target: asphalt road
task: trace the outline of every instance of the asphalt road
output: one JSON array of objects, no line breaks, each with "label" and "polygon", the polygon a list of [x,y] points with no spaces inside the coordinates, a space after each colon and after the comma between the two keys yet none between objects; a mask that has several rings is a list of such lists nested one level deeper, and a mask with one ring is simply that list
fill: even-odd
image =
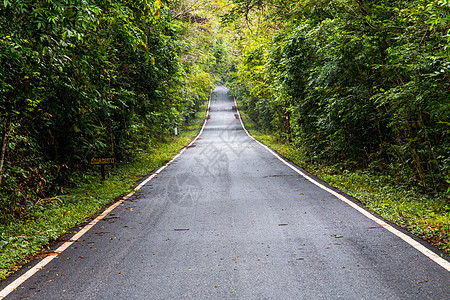
[{"label": "asphalt road", "polygon": [[[302,177],[246,135],[232,108],[233,104],[224,87],[218,87],[212,96],[210,118],[200,138],[178,158],[132,197],[123,203],[66,250],[9,295],[6,299],[271,299],[450,299],[450,273],[407,243],[336,197]],[[4,283],[10,283],[36,262],[32,262]]]}]

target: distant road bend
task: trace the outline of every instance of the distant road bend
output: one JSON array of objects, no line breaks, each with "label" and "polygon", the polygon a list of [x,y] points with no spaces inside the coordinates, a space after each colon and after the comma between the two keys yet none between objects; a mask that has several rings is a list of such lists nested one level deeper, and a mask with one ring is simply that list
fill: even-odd
[{"label": "distant road bend", "polygon": [[[39,271],[7,295],[7,299],[450,299],[450,275],[447,255],[442,255],[429,245],[414,241],[415,237],[395,229],[369,214],[344,197],[320,187],[298,173],[299,168],[281,160],[246,134],[232,107],[234,103],[223,86],[218,86],[212,96],[209,119],[204,128],[200,138],[133,196],[126,200]],[[5,281],[0,290],[6,287],[38,262],[38,260],[27,265]]]}]

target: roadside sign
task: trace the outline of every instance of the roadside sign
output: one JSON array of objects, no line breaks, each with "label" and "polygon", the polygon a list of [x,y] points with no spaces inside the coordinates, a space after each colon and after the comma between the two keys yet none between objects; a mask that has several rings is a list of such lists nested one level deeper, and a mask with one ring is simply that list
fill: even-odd
[{"label": "roadside sign", "polygon": [[103,182],[105,179],[105,165],[114,165],[115,163],[115,157],[92,157],[90,163],[92,165],[100,165],[100,169],[102,180]]},{"label": "roadside sign", "polygon": [[115,157],[92,157],[90,163],[92,165],[114,165],[115,163]]}]

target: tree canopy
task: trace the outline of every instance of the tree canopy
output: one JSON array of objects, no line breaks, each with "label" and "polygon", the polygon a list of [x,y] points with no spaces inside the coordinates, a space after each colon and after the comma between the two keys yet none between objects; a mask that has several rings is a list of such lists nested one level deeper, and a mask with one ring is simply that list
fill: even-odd
[{"label": "tree canopy", "polygon": [[0,9],[0,122],[1,145],[0,172],[0,207],[8,216],[20,216],[27,205],[41,198],[60,193],[63,186],[73,184],[79,174],[85,172],[92,156],[114,155],[119,162],[131,160],[138,151],[150,151],[153,141],[162,140],[173,134],[173,128],[188,122],[208,96],[216,81],[220,80],[219,72],[226,60],[222,41],[216,36],[217,25],[206,15],[185,8],[190,6],[189,1],[152,1],[70,0],[54,1],[8,0],[2,2]]},{"label": "tree canopy", "polygon": [[244,103],[254,121],[263,129],[276,133],[302,148],[312,160],[341,164],[351,169],[362,168],[393,175],[405,184],[433,193],[445,192],[450,182],[449,172],[450,78],[449,61],[450,5],[448,1],[406,1],[302,0],[298,1],[258,0],[233,0],[232,7],[222,18],[235,31],[237,48],[241,50],[231,84],[234,92]]},{"label": "tree canopy", "polygon": [[85,172],[92,156],[114,155],[119,162],[129,161],[140,151],[149,151],[155,142],[171,136],[174,128],[190,121],[217,81],[226,81],[258,126],[303,149],[310,160],[342,165],[349,169],[366,169],[398,178],[401,183],[428,193],[448,193],[450,162],[450,79],[450,1],[394,0],[367,1],[363,0],[195,0],[157,1],[139,0],[128,1],[96,0],[4,0],[0,6],[0,208],[10,217],[21,216],[28,205],[41,198],[60,193],[63,186],[71,185]]}]

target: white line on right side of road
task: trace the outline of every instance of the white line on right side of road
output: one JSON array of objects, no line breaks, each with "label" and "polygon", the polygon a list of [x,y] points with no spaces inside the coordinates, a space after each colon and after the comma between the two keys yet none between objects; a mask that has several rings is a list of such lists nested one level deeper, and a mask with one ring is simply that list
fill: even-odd
[{"label": "white line on right side of road", "polygon": [[[445,269],[450,273],[450,262],[441,257],[418,242],[409,236],[390,225],[381,219],[375,216],[346,197],[320,183],[307,174],[285,160],[277,153],[251,136],[245,127],[239,112],[239,110],[237,110],[242,127],[248,136],[276,157],[282,162],[303,177],[315,185],[331,194],[347,204],[378,224],[400,238],[433,261]],[[235,107],[237,107],[236,99],[234,98]]]}]

